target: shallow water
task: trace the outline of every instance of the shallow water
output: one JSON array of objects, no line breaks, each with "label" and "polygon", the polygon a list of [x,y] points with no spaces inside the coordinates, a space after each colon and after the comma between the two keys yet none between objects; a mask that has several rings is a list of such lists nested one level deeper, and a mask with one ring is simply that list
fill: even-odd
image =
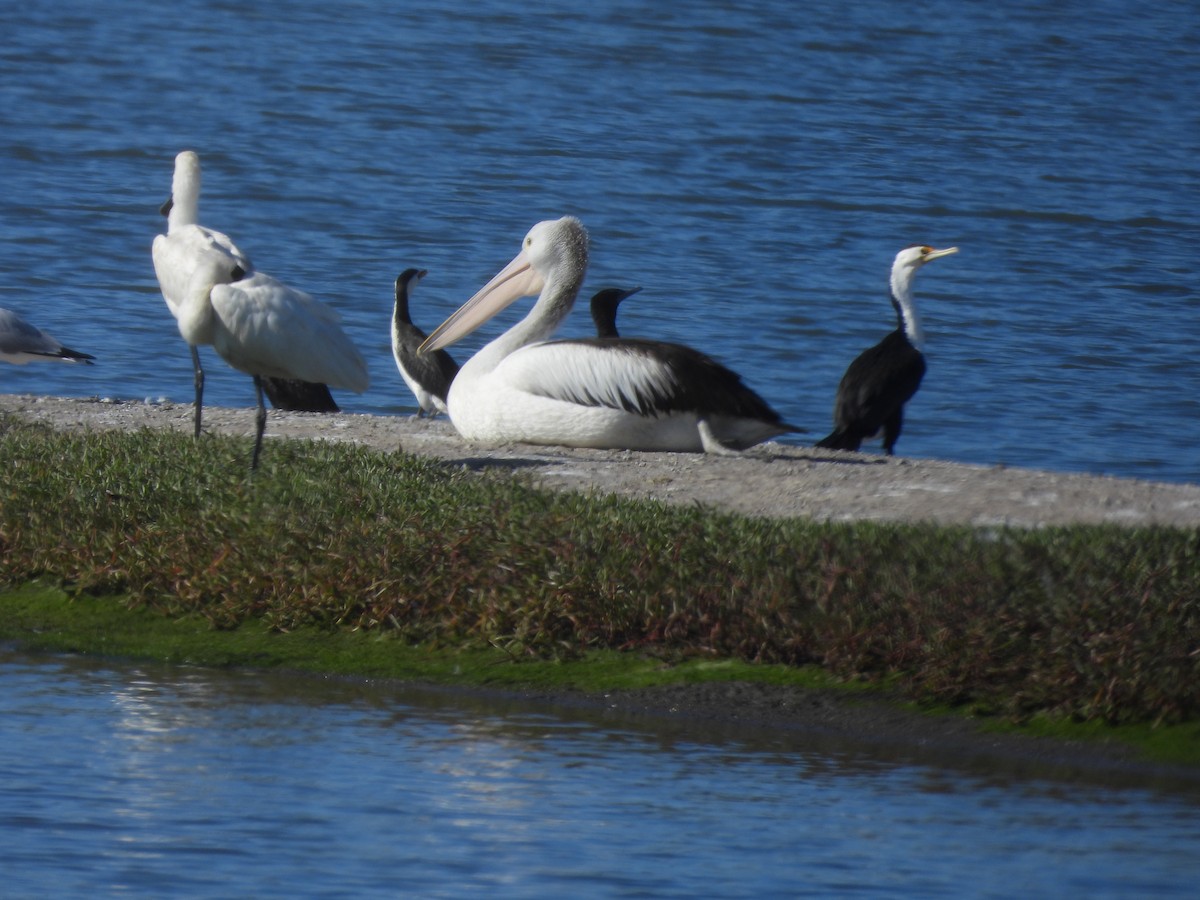
[{"label": "shallow water", "polygon": [[1200,797],[1193,784],[1104,784],[991,761],[928,765],[913,748],[889,748],[797,731],[766,733],[528,703],[500,696],[316,678],[98,663],[62,656],[33,656],[0,648],[0,850],[5,896],[429,896],[772,896],[868,894],[950,896],[1192,896],[1199,871]]},{"label": "shallow water", "polygon": [[[827,429],[835,386],[850,358],[893,327],[885,279],[894,252],[913,242],[961,246],[962,253],[927,267],[917,279],[931,366],[898,448],[907,455],[1194,481],[1200,430],[1200,379],[1193,355],[1200,319],[1194,288],[1200,158],[1195,98],[1200,88],[1200,22],[1187,4],[1020,2],[984,7],[938,0],[915,7],[881,2],[805,4],[803,14],[775,3],[612,4],[447,2],[423,10],[369,3],[175,3],[169,8],[70,1],[9,9],[0,65],[0,300],[73,346],[101,357],[97,367],[4,366],[0,390],[190,400],[189,357],[158,294],[149,256],[176,151],[191,146],[206,164],[201,220],[230,233],[259,266],[335,305],[370,364],[371,390],[337,397],[347,411],[410,414],[415,408],[391,361],[387,329],[394,275],[412,264],[431,270],[413,302],[417,320],[431,328],[507,261],[532,222],[572,212],[588,224],[594,245],[586,292],[612,283],[646,288],[621,311],[624,333],[688,342],[729,364],[814,441]],[[250,381],[210,356],[210,403],[251,405]],[[461,360],[497,331],[493,328],[455,348]],[[566,333],[587,333],[587,316],[578,310]]]}]

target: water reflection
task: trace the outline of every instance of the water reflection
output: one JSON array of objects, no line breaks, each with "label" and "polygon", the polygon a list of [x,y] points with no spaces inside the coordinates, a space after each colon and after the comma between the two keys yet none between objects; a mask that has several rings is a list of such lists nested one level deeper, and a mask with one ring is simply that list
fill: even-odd
[{"label": "water reflection", "polygon": [[824,734],[730,729],[565,703],[553,705],[496,694],[266,674],[110,665],[63,657],[34,657],[11,651],[0,653],[0,718],[6,730],[0,776],[0,834],[12,893],[168,892],[177,896],[226,895],[231,883],[254,894],[557,895],[585,886],[600,894],[752,896],[877,890],[956,894],[986,873],[1007,872],[1027,890],[1183,893],[1200,873],[1194,837],[1200,830],[1200,799],[1143,785],[1117,788],[1075,778],[1028,777],[972,761],[961,767],[937,766]]}]

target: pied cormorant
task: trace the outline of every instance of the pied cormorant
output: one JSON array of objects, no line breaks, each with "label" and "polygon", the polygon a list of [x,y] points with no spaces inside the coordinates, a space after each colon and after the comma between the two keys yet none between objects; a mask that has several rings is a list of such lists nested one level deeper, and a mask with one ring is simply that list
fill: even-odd
[{"label": "pied cormorant", "polygon": [[590,313],[596,329],[598,338],[620,338],[616,323],[617,311],[621,302],[641,290],[641,286],[626,290],[610,288],[599,291],[590,300]]},{"label": "pied cormorant", "polygon": [[896,311],[899,327],[877,344],[861,353],[848,367],[838,387],[834,412],[834,431],[815,445],[820,448],[857,451],[863,441],[883,432],[883,448],[891,456],[902,429],[904,404],[916,393],[926,370],[923,348],[924,339],[913,298],[912,286],[917,271],[928,261],[958,252],[956,247],[938,250],[928,246],[914,245],[899,252],[895,258],[890,275],[891,302]]},{"label": "pied cormorant", "polygon": [[418,350],[428,335],[412,322],[409,307],[410,292],[426,274],[426,270],[408,268],[395,281],[395,303],[392,324],[392,348],[398,371],[418,401],[418,418],[427,414],[431,417],[446,412],[446,398],[459,366],[447,351],[442,350],[419,355]]}]

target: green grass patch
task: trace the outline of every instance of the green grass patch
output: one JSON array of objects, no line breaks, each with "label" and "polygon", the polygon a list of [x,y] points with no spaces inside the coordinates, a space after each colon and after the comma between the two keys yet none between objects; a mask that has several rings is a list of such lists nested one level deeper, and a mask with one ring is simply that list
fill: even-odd
[{"label": "green grass patch", "polygon": [[599,650],[570,659],[515,659],[499,648],[436,648],[407,645],[391,632],[302,629],[282,634],[253,619],[231,629],[217,630],[200,617],[169,618],[142,608],[129,608],[118,598],[68,594],[60,588],[32,583],[0,594],[0,639],[19,641],[25,649],[224,668],[275,669],[447,684],[601,692],[672,684],[744,680],[809,687],[832,685],[832,680],[818,669],[799,669],[783,666],[757,666],[736,660],[685,660],[672,665],[648,655]]},{"label": "green grass patch", "polygon": [[[449,685],[597,693],[668,685],[740,681],[845,692],[849,697],[875,694],[876,685],[839,681],[819,668],[752,664],[737,660],[686,659],[673,663],[642,653],[596,650],[571,659],[515,659],[499,649],[441,648],[407,645],[388,632],[304,629],[282,633],[250,620],[233,629],[217,630],[200,617],[169,618],[142,608],[130,608],[119,598],[69,594],[60,588],[33,583],[0,594],[0,640],[13,640],[30,650],[209,667],[271,669]],[[1019,726],[998,718],[984,723],[984,730],[1021,733],[1066,740],[1118,741],[1137,749],[1147,760],[1200,766],[1200,722],[1152,726],[1147,724],[1115,725],[1037,715]],[[913,714],[955,714],[961,710],[913,703]]]},{"label": "green grass patch", "polygon": [[[1200,531],[1086,526],[1031,531],[914,525],[759,520],[664,504],[543,491],[514,476],[470,473],[430,460],[330,443],[275,441],[251,478],[242,441],[159,432],[65,434],[0,419],[0,585],[54,584],[73,597],[77,639],[92,627],[113,646],[188,632],[186,655],[211,635],[212,665],[268,665],[438,680],[437,665],[491,683],[536,684],[576,664],[609,687],[620,678],[806,677],[813,671],[846,685],[885,685],[919,703],[944,705],[1014,723],[1047,722],[1179,727],[1200,720]],[[4,635],[38,637],[10,596],[0,608]],[[131,611],[126,624],[90,622],[88,604]],[[293,655],[286,661],[263,653],[263,639]]]}]

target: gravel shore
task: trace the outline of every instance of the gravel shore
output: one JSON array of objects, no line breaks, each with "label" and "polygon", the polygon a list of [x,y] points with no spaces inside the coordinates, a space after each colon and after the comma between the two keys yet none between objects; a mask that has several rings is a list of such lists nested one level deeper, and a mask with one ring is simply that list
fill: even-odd
[{"label": "gravel shore", "polygon": [[[769,443],[735,456],[592,450],[511,445],[497,448],[474,447],[461,440],[445,417],[433,420],[405,416],[331,415],[270,411],[267,438],[298,438],[349,441],[389,451],[397,448],[475,469],[497,468],[524,471],[540,484],[558,489],[620,494],[682,504],[696,504],[753,516],[804,517],[820,520],[930,521],[945,524],[1030,527],[1083,523],[1200,527],[1200,485],[1159,483],[1130,479],[886,457],[868,453],[843,453]],[[0,410],[69,430],[168,428],[189,433],[193,426],[192,404],[70,399],[24,395],[0,395]],[[246,437],[249,456],[254,416],[252,409],[204,408],[205,431]]]}]

